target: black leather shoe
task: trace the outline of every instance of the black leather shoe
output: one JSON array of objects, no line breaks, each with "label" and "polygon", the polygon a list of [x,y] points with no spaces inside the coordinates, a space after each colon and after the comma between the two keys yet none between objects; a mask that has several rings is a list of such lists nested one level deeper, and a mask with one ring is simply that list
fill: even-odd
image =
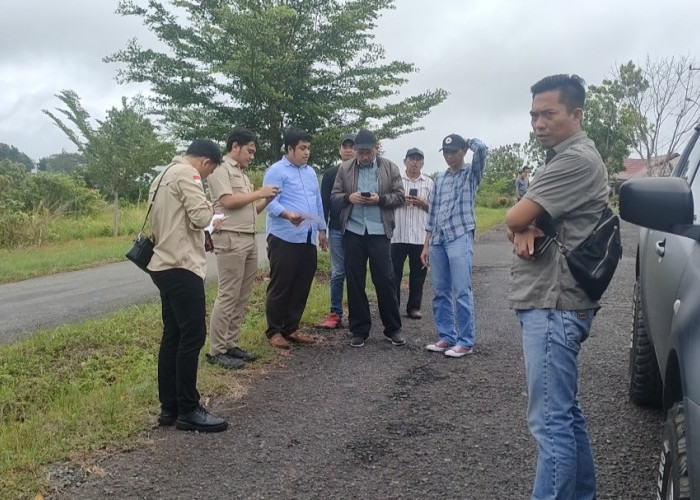
[{"label": "black leather shoe", "polygon": [[257,359],[257,356],[253,353],[247,352],[237,347],[230,349],[225,353],[232,358],[241,359],[245,361],[253,361]]},{"label": "black leather shoe", "polygon": [[402,331],[398,331],[390,335],[385,336],[387,340],[391,342],[394,346],[402,346],[406,344],[406,342],[405,338],[401,332]]},{"label": "black leather shoe", "polygon": [[158,418],[158,426],[172,426],[176,422],[178,415],[178,411],[162,409]]},{"label": "black leather shoe", "polygon": [[226,369],[238,369],[242,368],[246,364],[243,360],[232,357],[226,353],[221,353],[213,356],[206,354],[206,359],[208,363],[217,365],[222,367]]},{"label": "black leather shoe", "polygon": [[176,428],[180,430],[192,430],[200,432],[220,432],[226,430],[228,426],[228,422],[224,419],[211,414],[200,406],[189,413],[179,415],[175,423]]},{"label": "black leather shoe", "polygon": [[407,316],[412,319],[417,320],[418,320],[422,319],[422,315],[418,309],[412,309],[407,312]]}]

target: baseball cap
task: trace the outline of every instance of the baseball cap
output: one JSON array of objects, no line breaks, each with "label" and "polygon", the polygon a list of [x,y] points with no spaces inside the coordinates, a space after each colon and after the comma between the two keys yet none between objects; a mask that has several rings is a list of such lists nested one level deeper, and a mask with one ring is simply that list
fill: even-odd
[{"label": "baseball cap", "polygon": [[341,147],[346,141],[351,141],[353,144],[354,146],[355,142],[355,135],[353,134],[343,134],[341,138],[340,143]]},{"label": "baseball cap", "polygon": [[371,149],[375,147],[377,143],[376,137],[374,133],[365,129],[361,129],[355,137],[355,149]]},{"label": "baseball cap", "polygon": [[460,135],[456,134],[451,134],[443,139],[441,151],[445,150],[450,151],[456,151],[462,149],[466,149],[466,141]]},{"label": "baseball cap", "polygon": [[424,154],[420,149],[416,148],[409,148],[406,153],[405,158],[409,158],[411,156],[420,156],[423,160],[424,158]]}]

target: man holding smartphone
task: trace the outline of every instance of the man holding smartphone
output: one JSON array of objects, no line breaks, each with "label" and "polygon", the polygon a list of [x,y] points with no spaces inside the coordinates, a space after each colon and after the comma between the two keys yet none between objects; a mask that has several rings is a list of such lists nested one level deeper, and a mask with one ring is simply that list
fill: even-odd
[{"label": "man holding smartphone", "polygon": [[409,293],[406,305],[406,313],[409,318],[417,320],[422,319],[421,308],[423,288],[427,272],[427,268],[422,263],[420,257],[425,239],[425,230],[428,220],[428,212],[434,184],[431,178],[421,173],[424,163],[424,154],[419,148],[412,148],[407,151],[404,161],[405,170],[402,176],[404,191],[409,194],[405,197],[405,205],[395,210],[395,228],[391,243],[391,251],[397,298],[399,306],[401,302],[401,285],[406,257],[409,261]]},{"label": "man holding smartphone", "polygon": [[364,346],[371,330],[371,315],[368,299],[365,291],[367,263],[369,261],[372,278],[376,291],[379,312],[383,325],[385,338],[396,346],[404,345],[406,341],[401,331],[402,325],[396,297],[391,260],[391,241],[394,225],[394,210],[404,204],[404,193],[399,167],[389,160],[377,155],[377,141],[374,133],[362,129],[355,137],[356,158],[340,165],[331,194],[332,208],[339,211],[343,237],[348,296],[349,326],[352,337],[350,345],[358,348]]}]

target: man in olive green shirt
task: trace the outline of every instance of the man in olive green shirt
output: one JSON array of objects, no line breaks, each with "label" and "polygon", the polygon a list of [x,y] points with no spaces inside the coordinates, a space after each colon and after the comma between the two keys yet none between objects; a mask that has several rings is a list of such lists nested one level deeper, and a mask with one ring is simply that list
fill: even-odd
[{"label": "man in olive green shirt", "polygon": [[541,80],[532,87],[531,123],[538,140],[547,150],[547,160],[536,172],[525,195],[506,215],[508,235],[515,246],[509,300],[521,324],[528,391],[527,419],[530,430],[538,445],[538,457],[532,499],[593,499],[596,495],[595,467],[585,419],[578,401],[578,381],[577,354],[588,335],[598,304],[590,299],[571,274],[565,258],[554,243],[535,255],[535,238],[543,235],[545,224],[553,228],[564,245],[573,249],[592,232],[607,205],[608,192],[606,168],[594,144],[581,129],[585,96],[584,81],[576,75],[554,75]]}]

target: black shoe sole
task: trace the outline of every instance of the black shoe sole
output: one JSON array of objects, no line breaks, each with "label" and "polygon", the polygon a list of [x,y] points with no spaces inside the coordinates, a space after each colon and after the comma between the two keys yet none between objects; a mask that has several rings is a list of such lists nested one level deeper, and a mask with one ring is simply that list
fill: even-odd
[{"label": "black shoe sole", "polygon": [[204,426],[190,422],[179,420],[175,421],[175,427],[179,430],[191,431],[195,431],[205,433],[221,432],[227,429],[229,423],[225,421],[220,424]]}]

